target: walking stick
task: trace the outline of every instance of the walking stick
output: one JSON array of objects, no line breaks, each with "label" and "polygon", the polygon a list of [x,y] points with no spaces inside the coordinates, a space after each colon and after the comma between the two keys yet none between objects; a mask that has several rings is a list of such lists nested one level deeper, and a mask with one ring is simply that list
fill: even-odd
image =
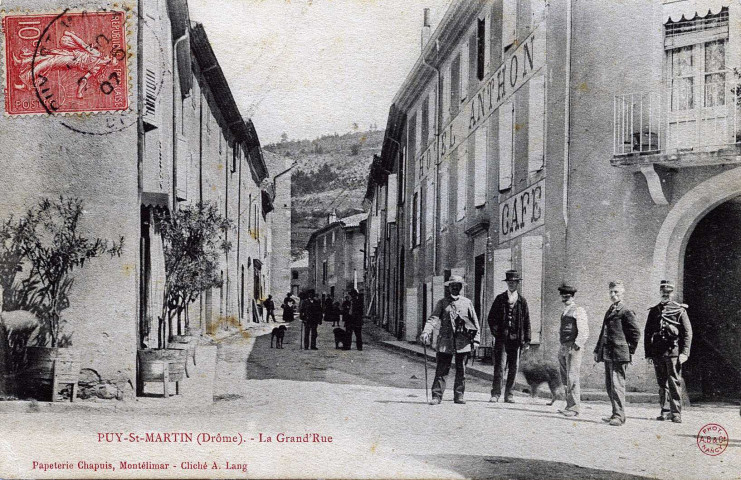
[{"label": "walking stick", "polygon": [[426,342],[423,341],[424,362],[425,380],[425,386],[426,402],[429,403],[428,382],[428,372],[427,359],[426,346]]}]

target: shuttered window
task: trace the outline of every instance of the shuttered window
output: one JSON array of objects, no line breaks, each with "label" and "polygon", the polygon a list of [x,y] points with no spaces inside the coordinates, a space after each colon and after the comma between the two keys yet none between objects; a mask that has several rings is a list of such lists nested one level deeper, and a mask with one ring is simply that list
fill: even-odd
[{"label": "shuttered window", "polygon": [[456,220],[460,220],[464,218],[466,213],[467,189],[468,182],[467,171],[468,156],[467,145],[468,141],[464,140],[461,145],[457,148],[457,167],[456,171],[457,183],[456,219]]},{"label": "shuttered window", "polygon": [[542,294],[543,272],[543,240],[542,236],[527,236],[522,239],[522,292],[528,303],[531,325],[531,342],[535,344],[539,344],[542,325]]},{"label": "shuttered window", "polygon": [[543,73],[532,78],[529,82],[529,100],[528,123],[528,173],[540,171],[544,165],[545,125],[545,81]]},{"label": "shuttered window", "polygon": [[489,120],[485,120],[475,132],[475,170],[473,178],[474,184],[474,188],[475,206],[481,206],[486,203],[487,187],[487,154],[488,150],[487,145]]},{"label": "shuttered window", "polygon": [[499,136],[498,140],[499,152],[499,190],[504,191],[512,188],[513,163],[514,147],[513,149],[514,131],[513,125],[514,119],[513,103],[505,103],[499,107],[499,124],[498,128]]}]

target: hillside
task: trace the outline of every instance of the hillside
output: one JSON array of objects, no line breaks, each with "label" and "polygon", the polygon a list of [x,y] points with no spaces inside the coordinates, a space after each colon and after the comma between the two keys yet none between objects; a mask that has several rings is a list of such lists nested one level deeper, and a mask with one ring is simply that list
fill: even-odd
[{"label": "hillside", "polygon": [[340,218],[362,211],[362,201],[365,194],[368,171],[374,154],[380,154],[384,133],[381,129],[340,135],[326,135],[313,140],[289,140],[263,146],[265,150],[293,159],[297,163],[292,172],[292,253],[295,258],[305,247],[311,232],[326,224],[327,215],[335,208]]}]

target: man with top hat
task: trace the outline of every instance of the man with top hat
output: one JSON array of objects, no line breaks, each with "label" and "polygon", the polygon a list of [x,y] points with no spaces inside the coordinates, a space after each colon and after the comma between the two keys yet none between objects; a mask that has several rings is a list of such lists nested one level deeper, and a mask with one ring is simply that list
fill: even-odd
[{"label": "man with top hat", "polygon": [[514,403],[512,392],[518,367],[520,348],[528,349],[531,339],[531,329],[528,305],[526,299],[518,293],[518,287],[521,280],[517,270],[507,270],[504,280],[507,284],[507,290],[496,297],[488,314],[488,322],[492,334],[495,339],[494,350],[494,371],[490,402],[498,402],[501,395],[501,387],[504,367],[506,364],[507,372],[504,401],[508,403]]},{"label": "man with top hat", "polygon": [[454,274],[444,284],[448,289],[446,296],[437,302],[419,339],[426,344],[429,343],[433,329],[438,328],[439,332],[437,341],[436,368],[432,389],[432,396],[431,405],[436,405],[441,403],[448,373],[454,356],[456,368],[454,384],[454,402],[458,404],[465,404],[464,396],[465,388],[465,365],[469,354],[473,349],[477,348],[480,341],[480,325],[472,301],[460,294],[464,284],[463,277]]},{"label": "man with top hat", "polygon": [[689,357],[692,338],[692,328],[686,311],[687,305],[674,302],[674,285],[666,280],[662,280],[660,284],[661,301],[656,305],[650,308],[644,333],[644,347],[647,360],[653,363],[659,388],[659,396],[661,411],[656,420],[670,420],[676,423],[681,423],[681,367]]},{"label": "man with top hat", "polygon": [[623,282],[619,280],[615,280],[609,283],[609,294],[612,304],[606,312],[601,330],[594,353],[595,362],[605,362],[605,381],[607,393],[612,405],[612,415],[602,419],[612,426],[620,426],[624,424],[626,419],[624,410],[625,398],[625,385],[627,368],[637,347],[640,337],[640,329],[634,312],[625,305],[623,301],[625,290]]},{"label": "man with top hat", "polygon": [[561,316],[559,335],[560,339],[559,362],[562,381],[565,387],[566,407],[558,411],[565,416],[577,416],[580,412],[580,368],[582,359],[583,349],[589,334],[587,314],[585,310],[574,302],[574,297],[577,291],[575,287],[563,283],[558,289],[564,306],[564,310]]}]

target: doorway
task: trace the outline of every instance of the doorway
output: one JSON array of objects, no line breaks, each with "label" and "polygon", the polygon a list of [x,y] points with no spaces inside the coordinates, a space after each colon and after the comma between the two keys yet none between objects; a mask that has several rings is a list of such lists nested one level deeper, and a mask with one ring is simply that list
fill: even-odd
[{"label": "doorway", "polygon": [[688,240],[684,260],[683,302],[689,305],[688,313],[693,330],[693,338],[689,360],[685,365],[684,376],[688,391],[693,398],[705,400],[737,400],[741,389],[741,297],[738,293],[741,289],[741,197],[736,197],[719,205],[700,220]]}]

